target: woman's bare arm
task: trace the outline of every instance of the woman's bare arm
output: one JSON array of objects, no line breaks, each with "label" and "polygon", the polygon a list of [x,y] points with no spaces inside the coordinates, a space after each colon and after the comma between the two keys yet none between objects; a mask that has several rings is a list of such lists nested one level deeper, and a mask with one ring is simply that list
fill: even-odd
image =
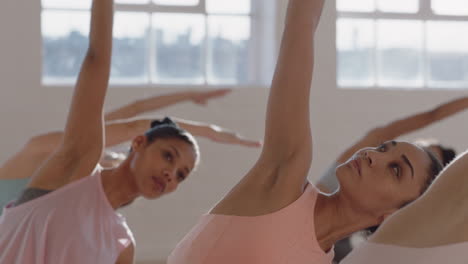
[{"label": "woman's bare arm", "polygon": [[144,113],[150,112],[182,102],[191,101],[197,104],[204,105],[209,100],[225,96],[227,94],[232,90],[228,89],[217,89],[219,90],[201,91],[188,91],[156,96],[139,100],[114,110],[105,115],[105,121],[111,121],[132,118]]},{"label": "woman's bare arm", "polygon": [[[0,179],[15,179],[31,177],[37,167],[41,164],[57,149],[63,138],[63,132],[52,132],[34,137],[28,141],[22,149],[3,164],[0,168]],[[188,131],[193,135],[197,137],[203,137],[218,143],[246,146],[247,147],[261,147],[261,142],[257,140],[250,140],[217,125],[174,118],[174,119],[179,126]],[[150,124],[155,119],[136,119],[132,120],[122,120],[111,122],[106,124],[106,148],[123,143],[132,139],[138,135],[144,134],[150,128]]]},{"label": "woman's bare arm", "polygon": [[90,39],[88,50],[82,65],[78,80],[75,87],[62,141],[57,150],[37,171],[29,186],[44,189],[56,189],[66,184],[70,181],[90,174],[98,162],[104,147],[103,106],[109,80],[112,46],[113,4],[113,0],[94,0],[92,5]]},{"label": "woman's bare arm", "polygon": [[[212,124],[194,121],[191,121],[178,118],[172,118],[181,128],[189,132],[194,136],[199,137],[203,137],[215,142],[227,144],[241,145],[249,147],[257,147],[261,146],[261,142],[257,140],[250,140],[243,137],[222,127]],[[109,146],[116,145],[126,141],[130,140],[136,136],[144,134],[150,127],[152,121],[154,121],[154,118],[150,119],[146,118],[142,119],[120,120],[106,124],[106,138]]]},{"label": "woman's bare arm", "polygon": [[272,174],[255,173],[255,177],[271,186],[289,186],[286,188],[299,190],[304,184],[310,165],[312,157],[312,139],[310,127],[309,101],[314,61],[314,37],[322,11],[324,0],[290,0],[288,7],[283,38],[276,68],[270,92],[267,109],[265,136],[263,151],[258,164],[270,164],[278,168],[277,172]]},{"label": "woman's bare arm", "polygon": [[[427,111],[408,116],[404,118],[394,121],[384,126],[375,128],[370,131],[356,143],[347,149],[337,158],[336,163],[339,164],[346,162],[351,156],[359,150],[366,147],[374,147],[382,143],[426,127],[434,123],[454,115],[468,108],[468,97],[464,97],[458,99],[452,100]],[[318,180],[317,187],[322,190],[328,192],[335,191],[327,189],[325,182],[330,181],[330,177],[336,177],[332,174],[328,174]]]},{"label": "woman's bare arm", "polygon": [[357,151],[365,147],[374,147],[383,142],[391,140],[403,135],[410,133],[428,126],[436,122],[440,121],[468,108],[468,97],[463,97],[440,105],[430,110],[409,116],[392,122],[384,126],[375,128],[368,133],[358,142],[347,150],[338,158],[338,162],[341,163],[346,161]]},{"label": "woman's bare arm", "polygon": [[117,260],[115,264],[133,264],[135,263],[134,258],[135,260],[135,248],[133,243],[126,248],[122,251]]},{"label": "woman's bare arm", "polygon": [[223,200],[212,209],[212,213],[232,215],[247,215],[252,216],[270,213],[286,206],[302,194],[312,157],[312,139],[310,130],[309,99],[314,61],[314,37],[320,18],[324,2],[323,0],[289,0],[286,23],[279,56],[270,92],[267,110],[264,147],[261,156],[254,166]]}]

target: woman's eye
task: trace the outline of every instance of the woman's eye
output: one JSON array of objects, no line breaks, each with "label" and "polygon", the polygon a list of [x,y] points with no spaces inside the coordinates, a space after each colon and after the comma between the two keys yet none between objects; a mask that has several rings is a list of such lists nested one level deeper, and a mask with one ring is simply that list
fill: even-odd
[{"label": "woman's eye", "polygon": [[170,162],[173,160],[173,157],[171,153],[169,152],[165,152],[164,155],[165,159]]},{"label": "woman's eye", "polygon": [[400,167],[397,165],[395,164],[391,166],[394,174],[398,177],[400,176]]},{"label": "woman's eye", "polygon": [[382,145],[378,147],[377,150],[377,151],[381,152],[385,152],[386,150],[386,149],[385,145]]}]

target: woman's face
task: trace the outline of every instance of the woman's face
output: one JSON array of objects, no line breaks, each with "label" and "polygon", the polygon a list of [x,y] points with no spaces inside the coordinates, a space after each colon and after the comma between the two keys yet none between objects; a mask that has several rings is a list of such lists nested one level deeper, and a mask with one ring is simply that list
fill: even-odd
[{"label": "woman's face", "polygon": [[429,177],[429,170],[431,163],[431,159],[425,151],[411,143],[390,141],[376,148],[366,148],[359,151],[349,160],[338,167],[336,172],[341,188],[340,193],[352,202],[359,210],[376,216],[380,216],[392,213],[399,208],[405,203],[413,200],[419,197],[427,177]]},{"label": "woman's face", "polygon": [[158,198],[163,195],[175,191],[180,183],[186,179],[194,168],[197,158],[196,150],[188,143],[182,140],[175,138],[169,138],[157,139],[153,142],[147,145],[146,137],[140,136],[135,139],[132,144],[132,157],[130,167],[140,193],[144,197],[148,199],[153,199]]}]

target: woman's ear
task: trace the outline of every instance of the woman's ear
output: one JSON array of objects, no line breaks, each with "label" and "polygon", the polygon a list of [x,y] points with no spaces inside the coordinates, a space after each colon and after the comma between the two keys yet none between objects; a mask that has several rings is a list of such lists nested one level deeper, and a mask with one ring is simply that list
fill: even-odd
[{"label": "woman's ear", "polygon": [[131,147],[131,152],[137,151],[141,149],[146,146],[147,139],[146,136],[142,135],[136,137],[132,140]]}]

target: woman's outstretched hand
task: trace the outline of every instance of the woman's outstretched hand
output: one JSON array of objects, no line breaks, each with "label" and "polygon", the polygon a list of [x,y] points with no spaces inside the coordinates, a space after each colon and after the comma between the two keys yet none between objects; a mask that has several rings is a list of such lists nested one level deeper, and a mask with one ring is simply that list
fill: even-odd
[{"label": "woman's outstretched hand", "polygon": [[233,90],[230,89],[217,89],[219,90],[201,91],[197,91],[190,94],[190,100],[194,103],[200,105],[206,105],[209,100],[225,96]]},{"label": "woman's outstretched hand", "polygon": [[230,131],[215,125],[210,125],[210,129],[208,132],[205,136],[211,140],[215,142],[221,143],[228,144],[240,145],[248,147],[253,147],[257,148],[262,146],[262,142],[257,140],[253,140],[247,139],[241,136],[237,133]]}]

